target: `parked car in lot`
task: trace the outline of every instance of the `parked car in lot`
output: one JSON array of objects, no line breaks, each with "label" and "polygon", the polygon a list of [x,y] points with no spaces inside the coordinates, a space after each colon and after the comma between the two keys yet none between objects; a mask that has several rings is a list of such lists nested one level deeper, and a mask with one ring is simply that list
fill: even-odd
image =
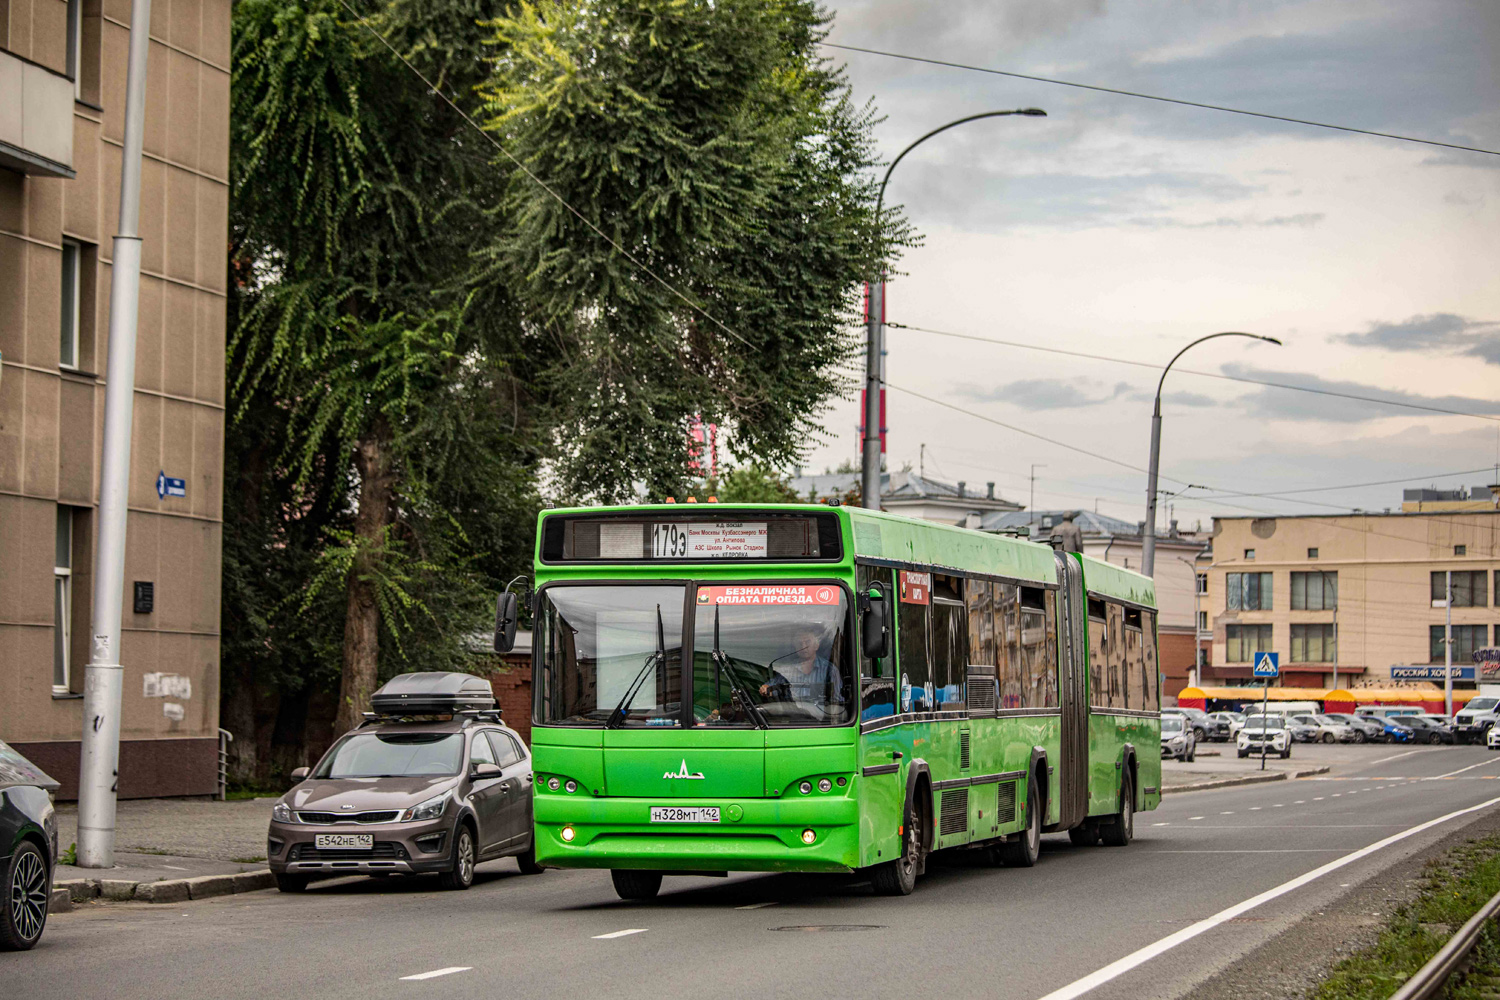
[{"label": "parked car in lot", "polygon": [[1298,720],[1304,718],[1310,718],[1305,716],[1288,716],[1284,718],[1283,723],[1290,732],[1293,740],[1299,742],[1309,743],[1318,741],[1321,735],[1321,727],[1314,723]]},{"label": "parked car in lot", "polygon": [[1477,697],[1469,701],[1455,716],[1455,736],[1458,743],[1477,743],[1483,741],[1500,717],[1496,710],[1500,707],[1500,698],[1490,697]]},{"label": "parked car in lot", "polygon": [[1384,730],[1384,740],[1388,743],[1404,743],[1416,741],[1416,735],[1412,726],[1408,724],[1404,717],[1392,717],[1383,718],[1382,723]]},{"label": "parked car in lot", "polygon": [[1406,715],[1415,715],[1424,713],[1422,707],[1413,705],[1384,705],[1380,706],[1361,706],[1356,709],[1356,715],[1383,719]]},{"label": "parked car in lot", "polygon": [[1267,717],[1250,717],[1241,730],[1237,739],[1237,756],[1241,758],[1253,755],[1262,756],[1276,754],[1285,759],[1291,756],[1292,735],[1288,727]]},{"label": "parked car in lot", "polygon": [[1297,724],[1311,727],[1316,730],[1311,741],[1327,743],[1342,742],[1351,742],[1355,740],[1354,729],[1325,715],[1298,715],[1292,717],[1292,721]]},{"label": "parked car in lot", "polygon": [[1384,723],[1374,716],[1363,716],[1344,713],[1329,713],[1324,717],[1341,723],[1350,727],[1354,734],[1354,741],[1358,743],[1382,740],[1385,733]]},{"label": "parked car in lot", "polygon": [[1228,739],[1228,726],[1211,717],[1208,713],[1201,709],[1185,708],[1178,707],[1163,710],[1163,715],[1172,714],[1184,717],[1192,728],[1196,741],[1201,742],[1222,738]]},{"label": "parked car in lot", "polygon": [[1161,720],[1161,753],[1163,758],[1170,757],[1186,762],[1195,761],[1196,734],[1188,719],[1183,715],[1163,713]]},{"label": "parked car in lot", "polygon": [[1486,734],[1486,745],[1490,750],[1500,749],[1500,726],[1489,728]]},{"label": "parked car in lot", "polygon": [[315,876],[436,873],[445,889],[467,889],[473,882],[475,864],[495,858],[515,855],[523,873],[538,873],[533,844],[531,757],[516,733],[502,724],[489,683],[468,674],[427,672],[398,675],[375,693],[369,720],[337,741],[314,767],[292,772],[299,783],[274,805],[268,836],[268,863],[282,892],[301,891]]},{"label": "parked car in lot", "polygon": [[1222,711],[1210,713],[1211,717],[1223,722],[1228,726],[1228,738],[1231,742],[1236,738],[1245,721],[1244,713],[1229,711]]},{"label": "parked car in lot", "polygon": [[1445,743],[1451,744],[1455,742],[1454,726],[1445,717],[1436,715],[1424,714],[1400,717],[1400,721],[1413,729],[1415,741],[1432,744]]},{"label": "parked car in lot", "polygon": [[39,942],[48,919],[54,868],[58,854],[57,831],[52,795],[60,785],[4,742],[0,740],[0,872],[4,879],[5,898],[0,913],[0,950],[27,950]]}]

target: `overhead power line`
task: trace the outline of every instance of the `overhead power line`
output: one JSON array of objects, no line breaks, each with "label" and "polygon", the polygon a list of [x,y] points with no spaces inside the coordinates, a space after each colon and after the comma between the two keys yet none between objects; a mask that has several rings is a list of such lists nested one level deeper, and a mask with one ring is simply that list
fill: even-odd
[{"label": "overhead power line", "polygon": [[[1339,391],[1185,368],[1173,368],[1174,372],[1209,378],[1352,400],[1408,409],[1500,422],[1500,416],[1496,416]],[[1160,371],[1161,365],[1132,359],[1052,347],[1029,343],[962,333],[888,321],[887,327],[926,333],[939,336],[1132,366]]]},{"label": "overhead power line", "polygon": [[1151,94],[960,63],[950,61],[823,41],[825,47],[894,59],[1054,85],[1164,103],[1172,104],[1318,128],[1365,135],[1450,149],[1500,156],[1500,151],[1428,139],[1353,127]]},{"label": "overhead power line", "polygon": [[642,272],[726,334],[751,347],[746,338],[711,314],[691,298],[668,282],[647,265],[639,260],[538,176],[488,132],[480,126],[451,98],[440,90],[383,36],[370,25],[366,16],[359,13],[345,0],[339,0],[340,4],[375,38],[384,46],[437,96],[492,145],[520,171],[612,248]]}]

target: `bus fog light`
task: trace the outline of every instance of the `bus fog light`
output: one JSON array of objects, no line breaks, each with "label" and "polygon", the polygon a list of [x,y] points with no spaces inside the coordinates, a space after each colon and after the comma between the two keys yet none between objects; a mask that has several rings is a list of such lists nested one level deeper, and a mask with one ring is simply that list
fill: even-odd
[{"label": "bus fog light", "polygon": [[575,839],[576,833],[573,827],[569,826],[563,826],[560,834],[563,841],[570,843]]},{"label": "bus fog light", "polygon": [[807,781],[802,781],[799,786],[799,789],[802,794],[809,794],[812,789],[811,783]]},{"label": "bus fog light", "polygon": [[816,839],[816,833],[811,829],[807,829],[802,832],[801,838],[804,844],[813,844]]},{"label": "bus fog light", "polygon": [[559,778],[553,777],[548,779],[547,785],[550,790],[557,791],[560,786]]},{"label": "bus fog light", "polygon": [[832,784],[828,778],[819,779],[818,785],[819,791],[826,793],[830,791],[832,787]]},{"label": "bus fog light", "polygon": [[568,793],[573,793],[577,791],[578,786],[575,780],[568,780],[565,785],[565,788]]}]

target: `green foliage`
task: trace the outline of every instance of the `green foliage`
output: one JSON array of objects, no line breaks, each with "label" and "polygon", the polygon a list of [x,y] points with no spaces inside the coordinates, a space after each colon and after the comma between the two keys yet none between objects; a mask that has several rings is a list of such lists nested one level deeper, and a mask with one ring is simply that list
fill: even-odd
[{"label": "green foliage", "polygon": [[763,465],[751,464],[731,469],[709,491],[723,503],[796,503],[801,501],[784,478]]},{"label": "green foliage", "polygon": [[695,417],[726,427],[729,451],[772,465],[790,464],[821,429],[817,418],[826,400],[846,389],[835,367],[857,352],[848,328],[858,305],[860,283],[908,233],[891,217],[882,231],[873,214],[873,111],[852,105],[844,78],[817,55],[827,19],[808,0],[540,0],[496,22],[494,75],[484,89],[488,126],[526,169],[511,171],[505,201],[512,223],[492,252],[496,267],[532,312],[538,340],[567,361],[540,382],[560,490],[568,500],[613,500],[682,493],[689,475],[684,453],[687,427]]},{"label": "green foliage", "polygon": [[57,860],[57,864],[62,865],[73,866],[77,865],[77,860],[76,843],[70,843],[66,849],[60,852]]}]

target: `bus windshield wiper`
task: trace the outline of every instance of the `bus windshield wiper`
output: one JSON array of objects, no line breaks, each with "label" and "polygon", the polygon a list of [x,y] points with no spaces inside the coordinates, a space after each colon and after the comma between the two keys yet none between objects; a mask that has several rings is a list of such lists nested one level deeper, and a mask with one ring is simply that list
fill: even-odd
[{"label": "bus windshield wiper", "polygon": [[648,655],[642,667],[621,699],[610,714],[605,724],[605,728],[616,728],[623,724],[628,709],[639,689],[652,669],[665,663],[666,657],[663,622],[659,603],[656,607],[657,621],[657,649]]},{"label": "bus windshield wiper", "polygon": [[714,643],[711,656],[719,674],[728,676],[734,692],[745,706],[757,728],[768,729],[769,725],[736,672],[729,657],[720,647],[719,610],[716,605],[714,624]]}]

